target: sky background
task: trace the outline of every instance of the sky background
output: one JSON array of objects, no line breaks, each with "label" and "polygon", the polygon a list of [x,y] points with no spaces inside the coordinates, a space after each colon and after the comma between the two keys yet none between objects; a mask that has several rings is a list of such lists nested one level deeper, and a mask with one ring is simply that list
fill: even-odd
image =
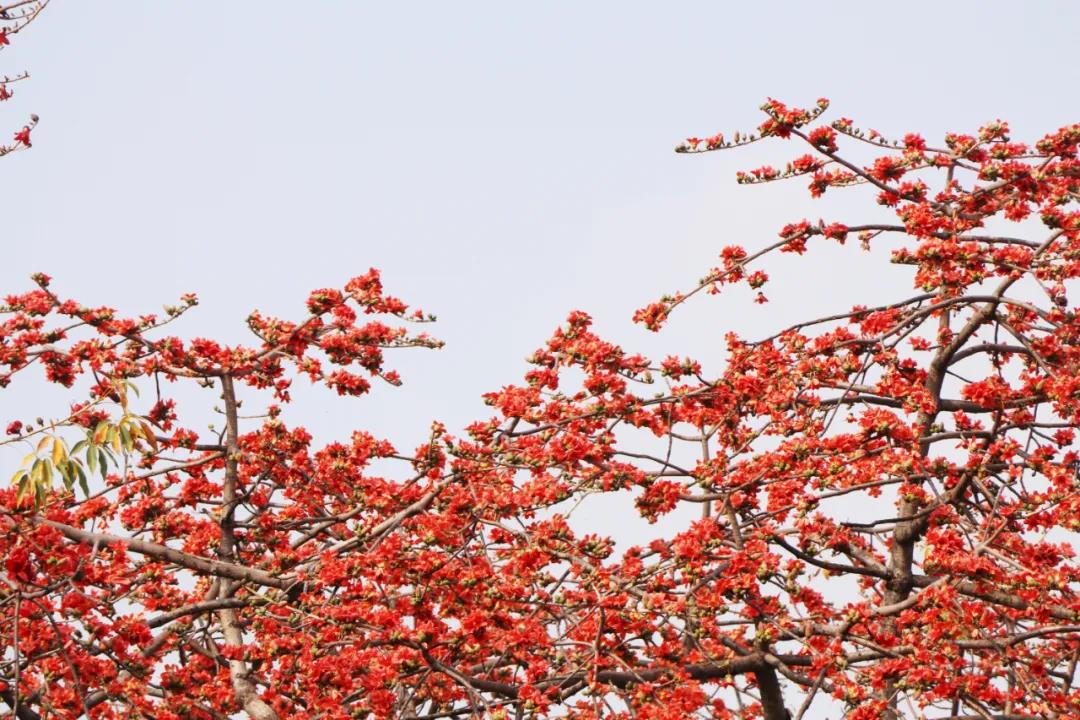
[{"label": "sky background", "polygon": [[[720,370],[726,331],[761,337],[800,319],[903,297],[911,284],[906,270],[859,252],[856,242],[770,263],[769,305],[755,306],[745,288],[690,304],[658,337],[631,323],[633,310],[672,290],[690,289],[729,242],[755,249],[773,241],[781,225],[807,217],[854,223],[882,217],[865,191],[837,192],[825,202],[810,202],[804,183],[739,187],[733,173],[804,152],[780,143],[688,158],[671,152],[684,137],[755,128],[766,96],[805,106],[824,95],[833,101],[828,119],[844,116],[894,137],[914,129],[935,140],[947,130],[972,132],[988,119],[1008,119],[1017,139],[1031,139],[1080,118],[1075,38],[1080,5],[1068,2],[743,3],[543,2],[140,2],[57,0],[0,55],[0,72],[33,74],[0,111],[11,133],[34,111],[42,117],[32,149],[2,160],[4,206],[0,287],[5,292],[28,290],[30,272],[49,272],[60,295],[133,313],[156,312],[185,292],[198,292],[202,303],[176,330],[236,343],[247,339],[243,320],[252,309],[300,319],[307,294],[378,266],[389,291],[440,316],[432,332],[448,343],[440,352],[407,351],[393,359],[406,384],[357,401],[298,386],[296,421],[331,439],[363,427],[409,448],[438,417],[454,431],[489,414],[479,395],[522,378],[526,358],[575,307],[593,314],[601,334],[653,357],[689,354]],[[18,382],[3,395],[4,419],[64,410],[61,396]],[[624,537],[638,533],[623,507],[609,504],[591,509],[598,528]]]}]

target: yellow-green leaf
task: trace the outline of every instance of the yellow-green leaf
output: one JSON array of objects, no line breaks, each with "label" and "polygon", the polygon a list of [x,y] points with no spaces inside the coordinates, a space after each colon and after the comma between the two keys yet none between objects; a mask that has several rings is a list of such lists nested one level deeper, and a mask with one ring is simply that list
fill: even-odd
[{"label": "yellow-green leaf", "polygon": [[66,459],[67,455],[66,449],[63,442],[60,438],[54,438],[51,456],[52,463],[58,466]]},{"label": "yellow-green leaf", "polygon": [[19,483],[16,499],[16,503],[20,504],[25,497],[27,497],[32,486],[29,474],[24,474]]}]

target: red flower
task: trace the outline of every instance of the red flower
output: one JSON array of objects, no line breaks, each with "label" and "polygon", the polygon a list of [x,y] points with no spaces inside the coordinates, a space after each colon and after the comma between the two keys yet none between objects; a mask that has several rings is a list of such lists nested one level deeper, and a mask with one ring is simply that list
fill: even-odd
[{"label": "red flower", "polygon": [[903,138],[904,145],[907,149],[921,152],[926,149],[926,144],[924,139],[919,135],[915,133],[908,133]]},{"label": "red flower", "polygon": [[809,140],[815,147],[824,152],[832,153],[837,151],[836,134],[832,128],[825,126],[813,129],[808,136]]},{"label": "red flower", "polygon": [[759,288],[765,284],[768,280],[768,275],[764,272],[759,270],[751,273],[747,279],[750,286],[755,289]]},{"label": "red flower", "polygon": [[13,136],[16,143],[21,143],[27,147],[31,147],[30,131],[31,131],[29,126],[25,126]]},{"label": "red flower", "polygon": [[877,179],[885,182],[898,179],[904,175],[905,171],[902,160],[898,158],[890,156],[877,158],[871,170],[871,175]]}]

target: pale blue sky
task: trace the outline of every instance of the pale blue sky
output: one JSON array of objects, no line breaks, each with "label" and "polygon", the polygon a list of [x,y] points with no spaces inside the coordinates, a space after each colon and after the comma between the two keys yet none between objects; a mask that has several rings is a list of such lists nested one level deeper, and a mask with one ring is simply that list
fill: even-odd
[{"label": "pale blue sky", "polygon": [[[11,131],[32,111],[42,115],[32,151],[3,159],[5,261],[0,268],[0,287],[14,291],[36,269],[54,274],[59,293],[136,312],[156,310],[183,292],[198,291],[204,304],[179,330],[239,341],[251,308],[299,316],[306,293],[378,266],[391,291],[440,315],[434,332],[449,343],[442,352],[399,356],[407,386],[364,402],[313,394],[302,409],[317,432],[342,434],[361,424],[392,437],[419,438],[436,416],[455,429],[486,413],[478,394],[521,378],[526,357],[575,306],[593,313],[602,332],[654,355],[691,353],[718,360],[726,329],[768,331],[807,314],[844,309],[867,296],[893,297],[908,284],[849,248],[822,252],[774,274],[773,304],[748,309],[746,292],[696,303],[657,339],[629,322],[633,309],[672,289],[691,287],[727,241],[759,247],[786,222],[808,216],[855,222],[865,216],[844,211],[873,206],[853,195],[811,205],[802,186],[744,188],[734,184],[734,170],[782,159],[796,148],[775,145],[700,157],[676,156],[671,149],[683,137],[755,126],[766,95],[803,105],[823,95],[833,99],[832,117],[844,115],[885,132],[971,130],[995,116],[1011,120],[1018,136],[1027,137],[1080,118],[1075,45],[1079,6],[1069,2],[741,3],[590,3],[138,2],[57,0],[0,58],[5,72],[28,68],[34,76],[2,110]],[[9,409],[37,396],[8,393]]]}]

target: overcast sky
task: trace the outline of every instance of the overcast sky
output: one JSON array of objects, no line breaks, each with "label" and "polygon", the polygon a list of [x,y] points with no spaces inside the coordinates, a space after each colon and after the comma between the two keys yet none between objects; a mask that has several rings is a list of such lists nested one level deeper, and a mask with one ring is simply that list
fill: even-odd
[{"label": "overcast sky", "polygon": [[[753,306],[745,289],[696,302],[657,337],[629,322],[634,309],[671,290],[691,288],[727,242],[760,248],[788,221],[818,217],[855,223],[874,216],[873,201],[857,192],[811,204],[803,185],[739,187],[734,170],[777,161],[803,150],[781,144],[695,157],[674,155],[673,146],[687,136],[755,127],[766,96],[806,106],[822,95],[833,100],[830,117],[846,116],[885,133],[971,131],[990,118],[1010,119],[1018,138],[1028,139],[1080,118],[1075,42],[1080,6],[1069,2],[741,3],[273,2],[56,2],[0,56],[1,72],[31,71],[2,112],[11,132],[33,111],[42,116],[32,150],[2,160],[5,200],[0,288],[24,290],[31,271],[51,273],[57,293],[135,313],[151,312],[193,290],[203,302],[177,331],[239,342],[251,309],[300,318],[310,289],[338,285],[373,266],[383,269],[387,290],[440,316],[432,332],[448,342],[444,351],[397,356],[407,385],[361,401],[298,388],[301,419],[323,437],[342,437],[362,426],[410,447],[437,417],[455,430],[488,413],[478,396],[521,378],[528,356],[575,307],[593,314],[602,333],[649,355],[692,354],[718,368],[728,329],[759,336],[807,316],[900,297],[910,285],[906,272],[860,254],[856,247],[830,248],[776,265],[768,306]],[[5,417],[41,413],[41,386],[23,385],[5,393]]]}]

